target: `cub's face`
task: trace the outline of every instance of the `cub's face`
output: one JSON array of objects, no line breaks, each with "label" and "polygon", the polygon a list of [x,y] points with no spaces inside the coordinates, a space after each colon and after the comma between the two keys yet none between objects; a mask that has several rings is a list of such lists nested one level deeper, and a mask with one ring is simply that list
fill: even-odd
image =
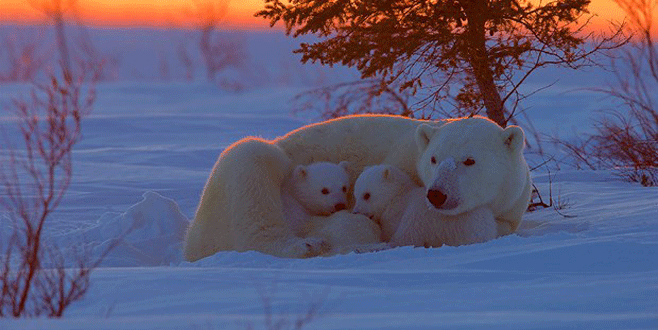
[{"label": "cub's face", "polygon": [[426,187],[428,203],[441,212],[448,214],[457,214],[468,211],[480,206],[491,204],[502,193],[504,184],[522,151],[524,138],[522,130],[514,125],[504,129],[487,119],[475,117],[453,121],[438,128],[425,125],[419,126],[416,132],[416,140],[420,153],[417,165],[418,174]]},{"label": "cub's face", "polygon": [[401,190],[410,186],[411,180],[402,172],[398,168],[388,165],[377,165],[366,168],[357,179],[355,183],[354,190],[355,205],[353,209],[353,213],[362,214],[372,219],[380,220],[383,213],[386,209],[400,194]]},{"label": "cub's face", "polygon": [[302,165],[297,166],[293,173],[293,193],[295,197],[310,214],[315,215],[321,215],[325,216],[338,211],[345,209],[347,204],[347,194],[349,187],[349,176],[348,171],[349,163],[344,161],[338,164],[323,162],[314,163],[306,166]]}]

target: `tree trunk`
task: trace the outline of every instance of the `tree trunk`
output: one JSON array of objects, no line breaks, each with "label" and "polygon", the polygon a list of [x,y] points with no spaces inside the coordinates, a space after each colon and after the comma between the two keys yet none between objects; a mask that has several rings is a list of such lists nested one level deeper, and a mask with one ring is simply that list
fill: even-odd
[{"label": "tree trunk", "polygon": [[486,44],[486,34],[485,27],[486,19],[485,14],[488,10],[488,1],[475,1],[464,7],[470,9],[465,12],[468,21],[466,34],[468,48],[466,56],[473,71],[473,74],[484,103],[486,110],[487,117],[497,123],[502,127],[506,127],[506,119],[504,105],[494,80],[494,75],[490,66]]},{"label": "tree trunk", "polygon": [[503,128],[507,125],[504,106],[496,85],[491,70],[486,63],[482,63],[476,60],[476,63],[472,64],[475,77],[480,93],[481,93],[486,110],[487,117],[497,123]]}]

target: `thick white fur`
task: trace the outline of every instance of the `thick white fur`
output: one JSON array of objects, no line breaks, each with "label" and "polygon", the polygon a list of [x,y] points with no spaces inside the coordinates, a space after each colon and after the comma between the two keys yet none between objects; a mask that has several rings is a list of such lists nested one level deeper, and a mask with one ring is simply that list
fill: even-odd
[{"label": "thick white fur", "polygon": [[441,213],[456,216],[480,208],[490,209],[497,221],[498,235],[505,235],[515,231],[521,221],[530,199],[531,185],[529,170],[523,155],[524,139],[523,131],[517,126],[510,126],[504,129],[487,118],[477,117],[451,120],[439,128],[422,124],[417,130],[416,138],[420,154],[417,165],[417,172],[426,189],[426,193],[439,190],[447,196],[444,203],[438,208]]},{"label": "thick white fur", "polygon": [[389,243],[392,246],[404,246],[408,245],[430,247],[437,247],[443,245],[456,246],[489,241],[497,237],[497,223],[491,210],[485,207],[481,207],[456,215],[448,215],[440,213],[426,203],[424,188],[416,188],[407,195],[411,203],[405,211],[398,229]]},{"label": "thick white fur", "polygon": [[344,210],[334,213],[328,217],[318,216],[312,217],[311,223],[315,223],[314,224],[309,235],[322,238],[330,246],[330,250],[326,253],[327,255],[348,253],[353,251],[364,252],[372,250],[381,250],[383,247],[380,240],[381,232],[380,227],[373,221],[362,215],[349,213],[351,212]]},{"label": "thick white fur", "polygon": [[407,245],[431,247],[437,247],[444,244],[453,246],[487,241],[497,237],[497,226],[493,213],[487,208],[482,207],[456,215],[447,215],[438,210],[428,203],[426,196],[426,189],[414,184],[412,179],[395,167],[390,165],[377,165],[366,169],[359,177],[355,184],[355,196],[356,202],[353,212],[366,215],[380,220],[382,227],[382,238],[386,241],[390,241],[390,246],[403,246]]},{"label": "thick white fur", "polygon": [[337,211],[345,210],[347,202],[347,189],[350,185],[348,172],[349,162],[343,161],[338,164],[326,162],[319,162],[308,165],[298,165],[283,182],[281,196],[283,211],[290,228],[296,236],[305,236],[307,224],[312,216],[327,216]]},{"label": "thick white fur", "polygon": [[197,260],[221,250],[242,250],[277,251],[276,255],[304,257],[326,253],[331,248],[326,241],[317,237],[300,238],[295,236],[284,221],[280,197],[281,184],[292,168],[292,163],[283,150],[267,141],[255,138],[248,138],[227,148],[220,156],[207,182],[194,220],[188,229],[185,241],[184,253],[187,260]]},{"label": "thick white fur", "polygon": [[[277,256],[298,258],[324,254],[331,241],[319,235],[313,235],[303,238],[295,237],[285,222],[281,204],[281,187],[284,179],[297,164],[305,165],[320,161],[333,162],[347,161],[351,163],[350,182],[354,181],[365,166],[383,163],[395,165],[416,179],[415,169],[418,149],[415,142],[415,130],[421,124],[430,122],[410,119],[397,116],[367,115],[346,117],[303,127],[273,141],[249,137],[238,141],[222,152],[213,168],[205,187],[194,218],[187,232],[184,250],[185,258],[191,262],[224,250],[255,250]],[[337,238],[344,233],[333,233]]]},{"label": "thick white fur", "polygon": [[[331,240],[318,234],[301,238],[295,236],[285,222],[281,202],[281,187],[284,179],[296,165],[304,165],[320,161],[334,162],[349,161],[351,165],[350,182],[354,182],[364,167],[383,163],[394,165],[410,176],[417,183],[421,183],[417,174],[419,150],[416,140],[427,137],[428,146],[435,132],[425,135],[417,135],[417,128],[425,122],[425,128],[441,125],[433,122],[383,115],[362,115],[341,118],[303,127],[273,141],[249,137],[238,141],[222,152],[213,168],[205,187],[194,218],[187,232],[184,250],[185,259],[194,261],[223,250],[255,250],[277,256],[298,258],[325,254],[332,250]],[[512,202],[502,201],[492,209],[498,223],[498,235],[511,233],[516,229],[529,200],[529,175],[523,180],[517,180],[516,186],[526,186],[527,190],[517,194],[505,194]],[[518,171],[528,174],[519,166]],[[343,233],[331,233],[337,237]]]}]

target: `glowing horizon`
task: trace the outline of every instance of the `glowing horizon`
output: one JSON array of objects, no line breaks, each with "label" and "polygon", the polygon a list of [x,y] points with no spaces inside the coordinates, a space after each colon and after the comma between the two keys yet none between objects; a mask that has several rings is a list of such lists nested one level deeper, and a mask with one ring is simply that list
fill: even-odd
[{"label": "glowing horizon", "polygon": [[[78,0],[75,3],[75,13],[71,10],[67,10],[67,15],[71,18],[79,19],[86,25],[96,27],[146,27],[169,28],[185,28],[195,26],[195,20],[192,13],[194,9],[194,2],[186,0],[169,0],[165,2],[156,0]],[[256,11],[260,10],[264,2],[260,0],[234,0],[229,2],[227,7],[218,25],[222,27],[252,29],[265,29],[270,27],[267,21],[253,16]],[[19,24],[24,25],[41,24],[47,21],[46,15],[32,5],[30,0],[0,0],[0,24]]]},{"label": "glowing horizon", "polygon": [[[86,25],[98,27],[145,27],[168,28],[187,28],[195,26],[191,13],[194,3],[203,3],[203,1],[175,0],[162,1],[158,0],[76,0],[75,5],[76,16]],[[226,13],[218,25],[221,27],[257,30],[269,29],[269,22],[265,19],[254,17],[254,13],[263,8],[264,0],[234,0],[228,2]],[[0,0],[0,24],[43,24],[47,17],[30,3],[41,3],[45,0]],[[611,0],[593,0],[589,7],[590,12],[598,16],[592,22],[590,30],[605,29],[610,21],[622,21],[624,16],[622,10]]]}]

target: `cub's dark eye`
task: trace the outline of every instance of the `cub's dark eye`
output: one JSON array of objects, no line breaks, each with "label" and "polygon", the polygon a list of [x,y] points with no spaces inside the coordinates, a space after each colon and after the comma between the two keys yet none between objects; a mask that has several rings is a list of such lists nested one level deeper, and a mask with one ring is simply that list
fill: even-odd
[{"label": "cub's dark eye", "polygon": [[347,187],[345,186],[342,187],[342,192],[345,193],[347,192]]},{"label": "cub's dark eye", "polygon": [[327,188],[323,188],[321,191],[322,194],[325,195],[329,194],[329,190]]},{"label": "cub's dark eye", "polygon": [[370,196],[370,193],[364,193],[363,196],[363,200],[367,200],[365,201],[369,200]]},{"label": "cub's dark eye", "polygon": [[475,164],[475,160],[471,158],[468,158],[462,163],[467,166],[471,166]]},{"label": "cub's dark eye", "polygon": [[431,158],[431,162],[432,164],[436,164],[437,162],[436,158],[433,156]]}]

